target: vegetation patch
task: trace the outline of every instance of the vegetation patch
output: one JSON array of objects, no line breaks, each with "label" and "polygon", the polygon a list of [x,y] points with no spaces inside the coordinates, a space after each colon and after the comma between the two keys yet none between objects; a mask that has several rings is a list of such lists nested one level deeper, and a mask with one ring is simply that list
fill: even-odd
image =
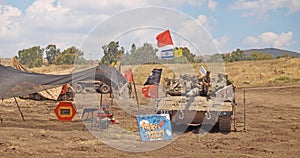
[{"label": "vegetation patch", "polygon": [[289,77],[285,76],[280,76],[276,78],[275,79],[275,80],[280,81],[287,81],[291,80]]}]

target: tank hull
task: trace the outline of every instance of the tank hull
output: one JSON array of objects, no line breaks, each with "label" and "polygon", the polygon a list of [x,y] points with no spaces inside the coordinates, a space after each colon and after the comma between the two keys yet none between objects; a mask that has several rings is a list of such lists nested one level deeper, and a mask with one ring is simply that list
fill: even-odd
[{"label": "tank hull", "polygon": [[[226,117],[226,124],[231,124],[231,117],[233,114],[233,104],[230,102],[217,100],[214,98],[209,98],[201,96],[197,96],[193,98],[187,98],[184,96],[170,96],[164,98],[159,101],[158,107],[158,113],[166,113],[170,114],[171,120],[173,123],[178,124],[219,124],[219,120],[224,120]],[[228,126],[230,125],[225,125]]]}]

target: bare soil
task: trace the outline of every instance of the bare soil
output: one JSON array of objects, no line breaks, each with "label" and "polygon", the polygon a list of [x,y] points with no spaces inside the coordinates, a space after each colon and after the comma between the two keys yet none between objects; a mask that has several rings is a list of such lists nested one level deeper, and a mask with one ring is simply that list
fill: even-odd
[{"label": "bare soil", "polygon": [[[19,112],[13,99],[4,100],[0,105],[0,116],[4,119],[0,126],[0,157],[62,157],[165,157],[295,157],[299,157],[300,153],[300,125],[299,121],[300,107],[300,85],[295,86],[283,87],[249,88],[245,89],[246,95],[246,130],[244,130],[243,105],[243,89],[237,89],[237,101],[238,105],[237,112],[237,131],[233,131],[229,133],[220,133],[216,129],[201,137],[197,134],[197,127],[190,127],[185,133],[165,147],[153,151],[143,152],[128,152],[119,150],[111,147],[98,140],[88,131],[83,129],[83,124],[78,113],[75,117],[72,122],[62,122],[58,121],[54,113],[57,102],[49,101],[42,101],[18,100],[26,121],[22,121]],[[136,121],[135,116],[126,115],[119,109],[115,108],[114,111],[120,124],[127,127],[126,123]]]}]

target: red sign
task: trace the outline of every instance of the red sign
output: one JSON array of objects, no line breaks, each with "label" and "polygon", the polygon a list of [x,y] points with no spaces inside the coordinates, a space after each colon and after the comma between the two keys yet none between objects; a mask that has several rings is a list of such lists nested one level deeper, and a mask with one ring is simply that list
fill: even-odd
[{"label": "red sign", "polygon": [[72,103],[70,102],[60,102],[57,106],[55,110],[54,111],[59,120],[64,121],[71,121],[74,116],[76,113],[76,111]]}]

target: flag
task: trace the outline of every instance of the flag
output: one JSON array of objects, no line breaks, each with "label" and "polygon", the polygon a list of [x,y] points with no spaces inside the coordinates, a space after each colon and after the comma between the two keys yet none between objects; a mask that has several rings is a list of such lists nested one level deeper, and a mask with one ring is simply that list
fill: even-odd
[{"label": "flag", "polygon": [[123,75],[125,79],[129,82],[133,82],[133,74],[131,68],[130,68],[124,72]]},{"label": "flag", "polygon": [[183,51],[181,47],[180,49],[175,50],[174,53],[174,57],[181,57],[183,55]]},{"label": "flag", "polygon": [[142,93],[143,93],[145,97],[152,98],[157,98],[158,96],[158,84],[159,86],[162,70],[163,69],[153,69],[151,74],[149,76],[142,89]]},{"label": "flag", "polygon": [[156,85],[146,85],[148,86],[144,86],[142,89],[142,93],[143,93],[145,97],[152,98],[157,98],[158,96],[158,86]]},{"label": "flag", "polygon": [[204,77],[206,74],[206,70],[202,65],[200,68],[200,72]]},{"label": "flag", "polygon": [[225,86],[225,87],[221,89],[216,92],[216,98],[220,98],[224,101],[228,100],[233,101],[234,96],[233,89],[232,85],[228,85],[230,86]]},{"label": "flag", "polygon": [[69,87],[65,84],[66,85],[63,85],[61,90],[60,95],[62,95],[67,93],[67,88]]},{"label": "flag", "polygon": [[159,85],[160,80],[162,71],[162,69],[155,69],[157,68],[153,69],[151,74],[149,76],[147,80],[144,85],[144,86],[147,85]]},{"label": "flag", "polygon": [[167,45],[173,45],[173,43],[170,32],[171,31],[167,30],[161,33],[156,36],[157,44],[157,45],[159,48]]},{"label": "flag", "polygon": [[161,50],[160,58],[163,59],[169,59],[174,57],[173,53],[173,49],[167,49],[165,50]]}]

